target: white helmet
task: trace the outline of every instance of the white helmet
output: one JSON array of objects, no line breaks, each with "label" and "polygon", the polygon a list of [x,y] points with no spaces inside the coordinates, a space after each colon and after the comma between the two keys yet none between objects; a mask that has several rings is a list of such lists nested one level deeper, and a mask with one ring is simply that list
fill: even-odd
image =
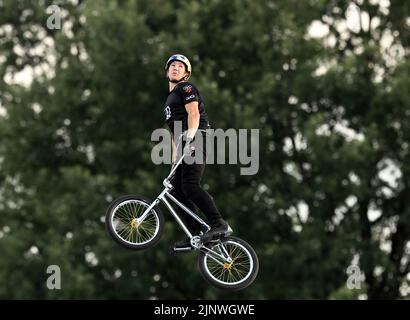
[{"label": "white helmet", "polygon": [[[167,71],[171,63],[175,61],[179,61],[183,63],[185,66],[188,73],[188,74],[189,75],[185,76],[184,80],[188,80],[191,74],[192,70],[191,64],[189,60],[184,55],[180,54],[174,54],[168,59],[165,66],[165,70]],[[181,78],[180,82],[182,80]]]}]

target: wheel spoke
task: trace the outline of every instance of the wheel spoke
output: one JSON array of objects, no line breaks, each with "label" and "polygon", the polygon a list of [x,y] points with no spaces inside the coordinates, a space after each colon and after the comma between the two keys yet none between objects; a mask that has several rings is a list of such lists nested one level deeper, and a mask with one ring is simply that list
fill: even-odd
[{"label": "wheel spoke", "polygon": [[139,225],[135,220],[142,215],[145,210],[150,205],[137,200],[130,200],[119,205],[114,211],[112,217],[112,222],[113,228],[118,236],[125,241],[135,244],[141,244],[150,241],[155,235],[158,229],[159,220],[155,212],[151,210],[143,221]]},{"label": "wheel spoke", "polygon": [[219,252],[221,255],[229,257],[232,259],[230,263],[226,262],[222,264],[219,264],[209,258],[209,254],[205,256],[206,261],[205,265],[210,275],[217,280],[223,283],[227,284],[231,284],[240,282],[244,280],[249,274],[251,270],[251,258],[249,253],[245,248],[233,241],[229,241],[225,243],[218,244],[212,248],[212,251]]}]

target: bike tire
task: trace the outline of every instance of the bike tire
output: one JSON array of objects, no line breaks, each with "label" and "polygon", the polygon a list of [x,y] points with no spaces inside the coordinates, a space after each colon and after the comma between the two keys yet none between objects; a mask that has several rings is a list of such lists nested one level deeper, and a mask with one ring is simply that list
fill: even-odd
[{"label": "bike tire", "polygon": [[[223,273],[228,271],[228,279],[231,268],[235,265],[234,261],[229,271],[223,270],[224,267],[214,272],[210,270],[209,261],[211,261],[209,254],[202,249],[198,257],[198,267],[201,274],[208,283],[220,289],[228,291],[236,291],[244,289],[254,282],[259,270],[259,263],[257,255],[253,248],[245,241],[237,237],[230,236],[222,239],[220,242],[227,246],[240,248],[236,250],[243,253],[244,257],[246,256],[249,260],[249,270],[244,278],[237,281],[232,281],[232,282],[217,278],[215,275],[221,273],[221,277],[224,278]],[[215,248],[218,244],[210,245],[210,248]],[[239,271],[236,272],[239,276]],[[232,274],[235,273],[233,269]],[[239,262],[238,265],[243,263]]]},{"label": "bike tire", "polygon": [[[150,232],[145,230],[146,240],[141,242],[128,241],[133,237],[126,239],[122,235],[123,232],[119,232],[118,224],[122,224],[123,227],[120,231],[125,230],[125,226],[129,223],[130,234],[136,234],[135,239],[138,239],[138,233],[142,234],[142,228],[139,232],[138,227],[131,227],[132,218],[134,217],[132,210],[136,211],[135,214],[140,213],[141,215],[145,208],[148,208],[152,203],[152,201],[142,196],[136,195],[125,195],[114,200],[107,209],[105,219],[106,228],[108,233],[117,243],[126,248],[134,250],[144,250],[155,246],[159,241],[163,233],[165,221],[163,215],[158,206],[154,207],[149,214],[149,222]],[[121,213],[121,220],[119,217],[119,210],[123,210]],[[124,213],[125,208],[131,212]]]}]

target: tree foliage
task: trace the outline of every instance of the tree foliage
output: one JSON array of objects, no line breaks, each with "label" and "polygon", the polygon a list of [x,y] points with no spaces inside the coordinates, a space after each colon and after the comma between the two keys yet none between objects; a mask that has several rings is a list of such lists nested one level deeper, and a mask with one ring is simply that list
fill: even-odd
[{"label": "tree foliage", "polygon": [[[344,298],[395,299],[409,297],[408,278],[410,270],[410,211],[407,201],[410,195],[410,163],[409,159],[410,123],[409,4],[405,1],[253,1],[249,0],[171,1],[116,0],[96,1],[20,1],[0,0],[0,202],[0,297],[14,299],[119,298],[292,299],[333,299]],[[240,176],[239,165],[208,165],[203,183],[237,234],[253,245],[260,259],[260,273],[254,284],[242,292],[228,294],[207,286],[197,271],[195,253],[174,258],[167,254],[167,248],[183,234],[169,216],[164,237],[158,246],[146,252],[133,252],[117,247],[104,230],[104,212],[110,201],[120,195],[134,193],[154,197],[161,191],[161,183],[169,168],[151,163],[151,132],[164,125],[163,106],[167,92],[163,63],[174,52],[182,52],[192,60],[193,68],[192,81],[200,88],[213,128],[260,128],[259,173],[251,176]],[[360,266],[365,280],[360,291],[346,289],[347,267],[352,264]],[[62,273],[62,290],[48,290],[46,269],[48,265],[59,265]],[[62,30],[53,30],[46,27],[51,3],[61,7]],[[31,74],[32,81],[25,84],[18,80],[25,74]]]}]

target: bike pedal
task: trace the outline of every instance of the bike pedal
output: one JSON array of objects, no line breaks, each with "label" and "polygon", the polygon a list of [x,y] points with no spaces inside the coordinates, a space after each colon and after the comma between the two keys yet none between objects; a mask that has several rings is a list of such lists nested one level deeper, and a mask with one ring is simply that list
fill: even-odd
[{"label": "bike pedal", "polygon": [[189,251],[194,250],[194,248],[190,246],[188,247],[176,248],[174,247],[170,248],[169,253],[174,256],[175,256],[179,253],[181,253]]},{"label": "bike pedal", "polygon": [[169,247],[168,254],[174,257],[178,254],[177,253],[174,249],[174,248],[171,247],[170,249]]}]

